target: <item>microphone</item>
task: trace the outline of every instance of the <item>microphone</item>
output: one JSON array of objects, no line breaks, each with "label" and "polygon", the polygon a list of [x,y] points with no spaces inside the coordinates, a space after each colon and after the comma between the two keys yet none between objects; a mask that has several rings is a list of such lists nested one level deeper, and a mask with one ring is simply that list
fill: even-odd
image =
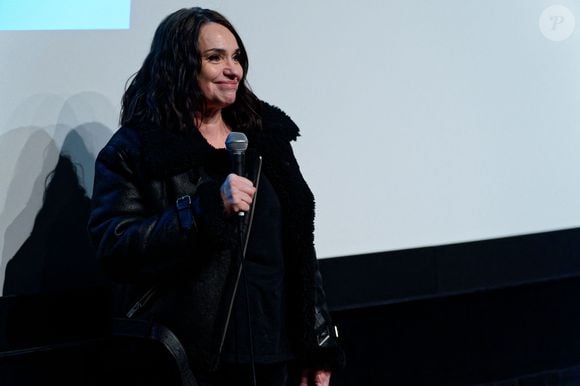
[{"label": "microphone", "polygon": [[245,176],[245,152],[248,146],[248,140],[245,134],[240,132],[231,132],[227,137],[225,142],[226,148],[230,155],[232,166],[232,171],[236,174],[240,176]]},{"label": "microphone", "polygon": [[[229,153],[232,166],[232,171],[236,174],[240,176],[244,176],[245,172],[245,152],[248,146],[248,140],[245,134],[240,132],[231,132],[227,137],[225,142],[226,148]],[[245,213],[241,211],[237,213],[239,217],[243,217]]]}]

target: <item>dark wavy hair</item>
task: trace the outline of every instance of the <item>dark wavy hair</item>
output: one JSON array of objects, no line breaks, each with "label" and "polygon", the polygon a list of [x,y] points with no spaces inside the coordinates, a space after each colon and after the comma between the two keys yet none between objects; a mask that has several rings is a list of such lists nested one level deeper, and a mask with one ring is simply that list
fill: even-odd
[{"label": "dark wavy hair", "polygon": [[223,25],[234,35],[240,50],[240,60],[243,70],[243,76],[239,84],[235,102],[222,110],[224,121],[235,128],[244,131],[262,127],[259,112],[260,102],[246,84],[246,77],[248,70],[248,59],[246,50],[240,37],[229,21],[219,13],[212,10],[195,7],[176,11],[165,18],[157,28],[152,42],[150,51],[138,72],[129,79],[129,84],[123,96],[120,125],[136,125],[147,123],[157,125],[164,129],[181,132],[187,132],[195,129],[195,113],[203,115],[207,108],[205,99],[198,85],[198,75],[201,69],[201,55],[198,44],[200,29],[204,24],[212,22]]}]

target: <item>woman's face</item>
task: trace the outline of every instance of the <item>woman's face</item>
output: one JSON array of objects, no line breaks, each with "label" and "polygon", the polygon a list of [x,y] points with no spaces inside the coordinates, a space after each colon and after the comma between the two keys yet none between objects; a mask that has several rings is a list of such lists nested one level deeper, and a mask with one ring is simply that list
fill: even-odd
[{"label": "woman's face", "polygon": [[202,92],[205,97],[208,108],[213,109],[221,109],[235,102],[238,85],[243,75],[243,70],[239,61],[240,51],[236,40],[233,34],[225,27],[220,24],[211,22],[202,26],[200,30],[198,43],[201,56],[201,70],[198,76],[198,84]]}]

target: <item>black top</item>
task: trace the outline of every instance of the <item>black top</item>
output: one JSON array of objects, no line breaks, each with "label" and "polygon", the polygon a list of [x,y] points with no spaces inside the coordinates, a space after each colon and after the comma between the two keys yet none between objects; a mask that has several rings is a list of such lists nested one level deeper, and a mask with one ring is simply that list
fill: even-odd
[{"label": "black top", "polygon": [[[253,343],[254,357],[256,363],[271,363],[285,361],[292,358],[289,342],[286,321],[287,317],[284,260],[282,248],[282,215],[280,203],[275,191],[266,177],[262,175],[256,199],[254,218],[243,269],[224,346],[222,359],[229,363],[249,363],[251,359],[251,343]],[[252,342],[250,340],[249,321],[251,326]]]}]

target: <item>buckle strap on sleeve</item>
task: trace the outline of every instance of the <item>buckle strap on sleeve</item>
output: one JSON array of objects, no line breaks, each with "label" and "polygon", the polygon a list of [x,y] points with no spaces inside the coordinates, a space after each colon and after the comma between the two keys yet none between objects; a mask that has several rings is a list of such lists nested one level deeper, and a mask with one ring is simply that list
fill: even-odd
[{"label": "buckle strap on sleeve", "polygon": [[194,225],[194,220],[191,208],[192,204],[191,196],[187,195],[183,195],[185,196],[179,197],[176,201],[176,207],[178,214],[178,218],[182,228],[186,230],[191,230]]}]

